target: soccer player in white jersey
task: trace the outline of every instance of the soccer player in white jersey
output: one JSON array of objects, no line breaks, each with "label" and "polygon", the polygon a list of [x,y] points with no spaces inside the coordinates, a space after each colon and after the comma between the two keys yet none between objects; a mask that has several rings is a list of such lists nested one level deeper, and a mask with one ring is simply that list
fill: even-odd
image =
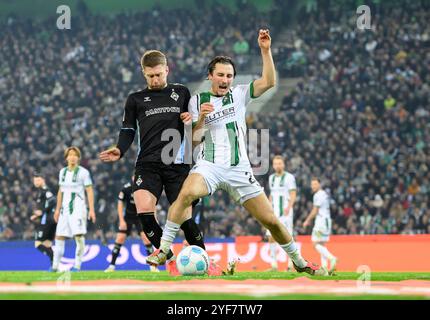
[{"label": "soccer player in white jersey", "polygon": [[234,63],[230,58],[222,56],[215,57],[208,65],[208,78],[211,82],[211,88],[209,92],[205,92],[195,95],[190,99],[189,108],[193,120],[193,140],[199,142],[198,157],[196,163],[183,185],[177,199],[170,207],[161,242],[160,248],[147,258],[147,262],[156,266],[166,263],[166,254],[176,236],[182,222],[190,218],[190,212],[186,210],[191,204],[195,200],[214,193],[218,188],[226,191],[266,228],[270,230],[272,236],[288,254],[293,261],[296,270],[314,275],[327,275],[327,270],[305,260],[301,255],[291,235],[275,215],[272,207],[262,188],[254,177],[247,153],[245,142],[245,135],[247,131],[245,119],[246,107],[251,100],[260,96],[275,85],[275,69],[271,52],[271,38],[268,30],[259,30],[258,41],[263,62],[262,77],[248,84],[232,87],[232,83],[236,74]]},{"label": "soccer player in white jersey", "polygon": [[[284,160],[281,155],[276,155],[272,161],[272,166],[275,172],[269,176],[269,184],[270,193],[269,200],[271,201],[273,208],[275,214],[284,225],[292,237],[294,236],[293,227],[293,209],[297,194],[295,176],[285,170],[285,165]],[[277,248],[279,247],[271,235],[269,230],[267,230],[266,236],[267,234],[270,245],[270,250],[272,262],[271,261],[272,270],[278,270],[277,255]],[[291,259],[288,259],[288,271],[293,271],[293,264]]]},{"label": "soccer player in white jersey", "polygon": [[60,261],[64,254],[66,238],[74,238],[76,242],[75,260],[73,268],[70,270],[75,272],[80,270],[85,246],[85,235],[87,231],[88,209],[87,211],[85,192],[86,192],[88,199],[89,217],[95,224],[96,218],[94,207],[94,196],[91,177],[89,171],[80,165],[81,153],[77,147],[72,146],[65,150],[64,155],[68,166],[60,170],[59,177],[59,189],[57,197],[57,204],[54,215],[54,218],[57,223],[55,247],[53,264],[51,270],[55,272],[58,271]]},{"label": "soccer player in white jersey", "polygon": [[316,218],[312,232],[312,240],[314,247],[321,255],[321,263],[324,268],[327,268],[328,260],[330,263],[330,273],[333,273],[336,267],[337,262],[337,258],[327,249],[326,244],[329,240],[331,230],[330,201],[328,194],[322,189],[319,178],[315,177],[311,179],[311,189],[314,194],[313,199],[313,208],[309,215],[304,222],[303,225],[305,227],[309,226],[314,218]]}]

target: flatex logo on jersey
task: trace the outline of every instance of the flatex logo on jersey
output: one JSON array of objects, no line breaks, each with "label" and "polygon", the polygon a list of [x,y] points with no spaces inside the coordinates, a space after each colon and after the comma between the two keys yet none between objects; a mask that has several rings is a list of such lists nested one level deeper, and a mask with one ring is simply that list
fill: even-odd
[{"label": "flatex logo on jersey", "polygon": [[205,125],[210,125],[218,123],[231,118],[235,116],[235,110],[234,106],[230,106],[232,107],[226,108],[208,115],[205,119]]}]

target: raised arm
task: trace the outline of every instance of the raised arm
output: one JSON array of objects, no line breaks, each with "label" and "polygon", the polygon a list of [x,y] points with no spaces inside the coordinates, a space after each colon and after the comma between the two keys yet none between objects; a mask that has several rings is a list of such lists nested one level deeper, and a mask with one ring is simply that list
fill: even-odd
[{"label": "raised arm", "polygon": [[253,86],[254,87],[253,96],[255,98],[260,96],[269,89],[275,86],[276,82],[276,75],[275,68],[271,51],[271,39],[268,28],[264,30],[260,29],[259,33],[258,42],[261,52],[262,59],[263,65],[261,78],[254,81]]}]

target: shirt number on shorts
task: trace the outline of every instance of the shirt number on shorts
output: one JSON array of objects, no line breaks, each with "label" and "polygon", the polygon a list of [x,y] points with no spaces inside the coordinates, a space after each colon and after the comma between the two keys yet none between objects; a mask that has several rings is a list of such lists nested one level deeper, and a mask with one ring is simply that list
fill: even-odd
[{"label": "shirt number on shorts", "polygon": [[249,174],[250,178],[249,176],[249,181],[252,185],[253,184],[257,182],[253,175],[252,174],[252,173],[247,172],[245,173],[248,177]]}]

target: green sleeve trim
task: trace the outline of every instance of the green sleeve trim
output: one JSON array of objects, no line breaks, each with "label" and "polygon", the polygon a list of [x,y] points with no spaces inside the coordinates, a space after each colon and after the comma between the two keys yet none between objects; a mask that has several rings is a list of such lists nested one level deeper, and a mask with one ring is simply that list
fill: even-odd
[{"label": "green sleeve trim", "polygon": [[198,121],[194,121],[196,122],[192,122],[192,128],[193,128],[197,125]]},{"label": "green sleeve trim", "polygon": [[250,84],[250,97],[253,99],[258,98],[254,96],[254,84],[253,80]]},{"label": "green sleeve trim", "polygon": [[85,185],[85,189],[86,188],[94,185],[92,184],[88,184],[90,185]]}]

